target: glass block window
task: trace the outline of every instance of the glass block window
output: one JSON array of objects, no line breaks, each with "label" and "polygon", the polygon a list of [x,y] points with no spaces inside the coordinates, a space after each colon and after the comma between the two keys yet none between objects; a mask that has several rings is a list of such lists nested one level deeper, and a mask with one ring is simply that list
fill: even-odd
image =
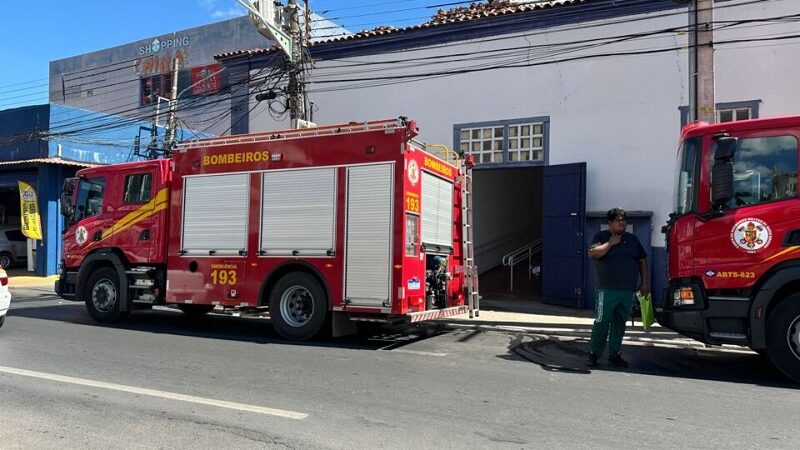
[{"label": "glass block window", "polygon": [[531,123],[519,125],[508,125],[508,157],[509,161],[536,161],[543,160],[544,152],[544,123]]},{"label": "glass block window", "polygon": [[538,161],[543,162],[545,158],[545,122],[523,120],[525,121],[505,121],[500,124],[493,123],[490,125],[470,124],[460,128],[457,124],[456,129],[461,150],[474,156],[477,163],[492,163]]},{"label": "glass block window", "polygon": [[461,149],[468,153],[473,155],[478,163],[503,162],[503,147],[504,127],[487,127],[485,128],[469,128],[461,130]]}]

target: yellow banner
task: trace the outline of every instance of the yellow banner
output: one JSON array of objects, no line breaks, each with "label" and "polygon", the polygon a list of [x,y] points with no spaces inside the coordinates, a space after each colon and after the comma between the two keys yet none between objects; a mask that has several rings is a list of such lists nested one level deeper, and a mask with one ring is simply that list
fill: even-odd
[{"label": "yellow banner", "polygon": [[21,216],[21,230],[24,235],[29,238],[39,240],[43,239],[42,234],[41,223],[36,193],[32,187],[24,182],[18,181],[20,194]]}]

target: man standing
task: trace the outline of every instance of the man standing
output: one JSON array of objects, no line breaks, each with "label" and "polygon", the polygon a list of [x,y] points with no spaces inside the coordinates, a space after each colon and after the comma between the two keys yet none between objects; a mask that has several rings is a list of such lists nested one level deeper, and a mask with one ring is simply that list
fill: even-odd
[{"label": "man standing", "polygon": [[628,363],[621,358],[620,349],[625,330],[625,323],[630,313],[635,292],[638,288],[642,295],[649,293],[647,255],[636,235],[626,232],[627,220],[625,211],[620,208],[613,208],[607,212],[608,229],[597,233],[592,240],[588,254],[595,263],[596,286],[595,295],[595,315],[587,364],[592,367],[596,366],[598,359],[603,353],[608,339],[609,353],[609,362],[616,367],[627,367]]}]

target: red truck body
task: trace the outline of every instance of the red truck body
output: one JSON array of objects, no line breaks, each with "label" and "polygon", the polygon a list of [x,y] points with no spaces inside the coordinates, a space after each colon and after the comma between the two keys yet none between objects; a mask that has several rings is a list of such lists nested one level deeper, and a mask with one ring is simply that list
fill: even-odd
[{"label": "red truck body", "polygon": [[800,380],[800,201],[797,183],[800,117],[782,117],[715,124],[690,124],[683,128],[678,164],[678,176],[674,211],[666,228],[669,283],[663,305],[657,308],[657,318],[663,325],[706,343],[743,345],[768,355],[773,363],[791,377]]},{"label": "red truck body", "polygon": [[[391,120],[190,141],[176,148],[171,158],[80,170],[76,183],[66,188],[65,200],[74,206],[64,234],[63,268],[56,289],[64,298],[86,301],[89,312],[100,321],[114,321],[137,307],[171,303],[190,313],[206,313],[212,308],[245,311],[268,309],[278,331],[288,338],[311,338],[332,322],[335,335],[350,332],[354,321],[421,321],[467,312],[461,193],[464,171],[424,151],[424,147],[411,139],[417,134],[415,121]],[[112,295],[117,305],[108,306]],[[95,274],[104,267],[104,277]]]}]

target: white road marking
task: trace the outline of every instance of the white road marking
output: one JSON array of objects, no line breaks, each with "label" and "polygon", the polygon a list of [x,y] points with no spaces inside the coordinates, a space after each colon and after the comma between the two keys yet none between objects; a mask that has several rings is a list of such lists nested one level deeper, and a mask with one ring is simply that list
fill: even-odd
[{"label": "white road marking", "polygon": [[381,351],[388,351],[394,353],[398,353],[427,356],[442,357],[447,356],[447,353],[428,352],[424,351],[419,351],[399,349],[382,348]]},{"label": "white road marking", "polygon": [[0,366],[0,373],[22,376],[77,385],[111,390],[160,398],[214,406],[234,410],[258,413],[296,420],[303,420],[307,418],[308,414],[290,411],[232,402],[218,400],[163,391],[90,380],[8,367]]}]

